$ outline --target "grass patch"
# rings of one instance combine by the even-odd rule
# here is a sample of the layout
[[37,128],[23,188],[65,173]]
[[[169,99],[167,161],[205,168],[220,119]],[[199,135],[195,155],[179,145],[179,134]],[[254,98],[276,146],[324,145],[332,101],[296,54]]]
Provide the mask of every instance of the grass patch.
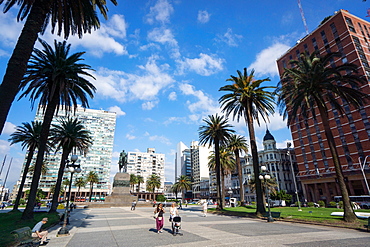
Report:
[[[307,223],[327,225],[332,226],[336,226],[352,228],[357,229],[364,229],[364,225],[368,223],[367,219],[358,219],[358,221],[354,223],[349,223],[345,222],[341,216],[331,216],[330,214],[333,212],[343,212],[343,209],[331,208],[322,208],[306,207],[302,207],[302,211],[298,211],[298,207],[276,207],[271,209],[271,212],[281,212],[281,219],[283,220]],[[218,211],[214,208],[208,210],[220,214],[232,215],[237,216],[251,217],[256,218],[255,211],[256,213],[256,206],[245,206],[241,207],[226,208],[222,211]],[[356,210],[356,212],[370,212],[370,210]]]
[[0,232],[1,246],[12,246],[15,244],[13,236],[10,233],[14,230],[23,227],[28,226],[32,229],[36,223],[42,220],[42,218],[47,217],[48,221],[44,226],[45,229],[59,222],[59,217],[58,213],[54,213],[50,214],[46,212],[34,212],[34,220],[21,220],[22,212],[18,211],[11,211],[7,213],[1,213],[0,216],[1,227]]

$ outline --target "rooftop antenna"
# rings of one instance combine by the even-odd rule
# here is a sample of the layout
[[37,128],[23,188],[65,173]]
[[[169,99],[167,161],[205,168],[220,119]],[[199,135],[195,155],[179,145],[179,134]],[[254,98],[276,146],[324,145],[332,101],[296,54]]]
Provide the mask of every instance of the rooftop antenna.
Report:
[[300,11],[301,16],[306,32],[306,34],[309,34],[307,25],[303,10],[301,3],[301,2],[302,1],[298,0],[298,4]]

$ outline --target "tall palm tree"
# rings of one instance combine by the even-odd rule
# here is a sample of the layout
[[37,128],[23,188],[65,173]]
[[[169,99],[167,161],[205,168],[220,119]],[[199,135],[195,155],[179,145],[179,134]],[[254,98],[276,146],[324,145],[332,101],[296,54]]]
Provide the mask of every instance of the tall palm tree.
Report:
[[38,147],[42,124],[40,121],[33,121],[30,123],[23,123],[22,122],[23,126],[18,126],[15,132],[11,134],[11,138],[8,138],[12,145],[17,143],[21,143],[22,149],[27,148],[28,152],[26,163],[25,162],[22,178],[19,187],[16,199],[14,205],[13,210],[18,210],[19,203],[23,193],[23,189],[26,178],[29,171],[30,164],[35,151]]
[[138,175],[137,176],[137,185],[138,183],[137,192],[141,191],[140,190],[140,186],[143,182],[144,184],[144,178],[142,176]]
[[[233,152],[231,150],[221,146],[219,155],[220,159],[221,175],[221,188],[222,186],[221,195],[221,201],[225,201],[225,193],[226,189],[225,184],[225,175],[230,174],[235,168],[235,160],[233,156]],[[216,167],[216,159],[215,152],[212,152],[210,156],[208,157],[209,161],[208,165],[211,170],[215,171]]]
[[209,115],[207,119],[202,120],[207,124],[200,127],[198,131],[199,133],[199,140],[200,144],[207,144],[208,142],[210,148],[214,144],[215,160],[215,166],[217,185],[217,198],[218,202],[217,205],[217,209],[222,210],[223,208],[224,202],[221,198],[222,189],[221,186],[221,174],[220,155],[219,157],[220,151],[220,146],[226,146],[227,141],[230,137],[231,133],[236,132],[230,128],[234,126],[228,125],[228,119],[223,116],[219,116],[216,114],[215,116]]
[[328,116],[328,112],[332,110],[329,105],[343,115],[344,111],[343,105],[350,105],[357,109],[363,106],[364,101],[369,96],[358,90],[360,85],[366,83],[365,77],[358,76],[357,65],[348,63],[334,67],[330,64],[333,59],[342,55],[339,53],[330,53],[320,58],[318,51],[311,54],[301,53],[299,61],[291,61],[292,68],[286,68],[278,85],[277,93],[279,94],[278,105],[284,118],[288,118],[288,127],[295,121],[307,120],[310,115],[315,119],[320,116],[333,161],[340,190],[342,195],[344,207],[344,221],[351,222],[357,220],[351,205],[343,174],[332,131],[331,132]]
[[77,195],[81,200],[81,196],[80,191],[81,187],[85,187],[86,186],[86,182],[84,178],[80,177],[78,178],[76,178],[74,185],[78,188]]
[[184,202],[185,195],[186,191],[191,189],[191,181],[189,177],[185,175],[181,175],[177,178],[177,182],[175,182],[174,186],[176,186],[176,189],[182,191],[182,201]]
[[275,88],[270,86],[261,86],[262,82],[270,81],[269,77],[258,81],[254,77],[254,70],[251,71],[249,76],[245,67],[243,73],[238,70],[238,77],[232,76],[226,81],[232,81],[232,84],[221,87],[218,91],[227,91],[230,92],[220,97],[219,102],[221,103],[222,111],[226,113],[226,116],[233,115],[233,119],[240,120],[240,118],[244,118],[247,126],[250,140],[250,145],[253,162],[253,168],[255,172],[256,187],[257,207],[256,214],[263,214],[266,210],[263,201],[261,182],[258,177],[259,175],[256,171],[260,171],[259,167],[257,147],[254,126],[254,119],[259,126],[261,116],[265,123],[268,119],[268,114],[274,114],[274,92],[266,91]]
[[134,192],[134,186],[138,183],[137,180],[137,176],[134,174],[130,174],[130,179],[131,191]]
[[[67,178],[68,179],[64,179],[61,184],[64,191],[63,200],[66,201],[67,195],[66,197],[67,191],[67,189],[70,183],[69,179]],[[58,194],[55,186],[54,191],[54,193],[58,195],[59,195],[59,192]]]
[[72,150],[78,150],[82,154],[86,154],[89,147],[92,143],[92,140],[90,131],[86,130],[82,122],[75,118],[69,117],[63,117],[59,119],[59,124],[53,124],[50,132],[50,136],[53,144],[56,148],[55,153],[61,149],[62,149],[62,155],[58,172],[55,191],[52,201],[51,207],[49,211],[51,213],[56,211],[58,204],[58,196],[62,181],[64,172],[66,165],[66,161]]
[[148,191],[152,191],[153,193],[153,200],[155,200],[155,195],[154,197],[156,187],[158,189],[159,189],[161,185],[160,177],[157,175],[156,174],[152,174],[147,180],[146,182],[147,184],[147,189]]
[[[108,9],[106,5],[106,0],[47,0],[0,0],[0,5],[5,1],[4,12],[6,12],[15,5],[20,5],[17,20],[22,22],[26,17],[26,20],[22,30],[7,66],[0,89],[0,135],[2,131],[11,105],[19,91],[22,78],[26,71],[28,62],[39,34],[43,34],[46,29],[48,23],[50,22],[52,26],[52,34],[56,29],[59,36],[64,32],[64,37],[67,39],[70,34],[76,34],[81,38],[85,32],[89,32],[93,29],[100,28],[100,24],[99,19],[96,13],[97,8],[106,20]],[[116,0],[110,0],[114,5],[118,5]]]
[[239,155],[242,150],[246,153],[248,152],[248,145],[246,140],[244,136],[236,135],[233,134],[228,141],[228,143],[227,147],[230,151],[234,152],[236,164],[237,166],[238,172],[239,188],[241,205],[244,205],[245,201],[244,194],[244,185],[242,167],[240,161],[240,157]]
[[96,172],[92,171],[90,171],[86,179],[86,182],[90,184],[90,191],[89,198],[89,202],[91,202],[92,195],[93,191],[93,186],[94,184],[99,182],[99,178]]
[[29,199],[26,207],[22,215],[22,219],[33,219],[33,206],[38,185],[43,160],[46,149],[46,143],[48,139],[50,126],[54,115],[59,106],[63,107],[68,111],[72,110],[72,105],[76,110],[77,102],[81,103],[82,107],[88,107],[88,101],[87,96],[92,98],[96,89],[86,78],[90,77],[93,78],[87,71],[92,69],[87,65],[78,62],[82,60],[83,51],[69,56],[70,46],[65,42],[54,42],[54,49],[44,41],[40,40],[44,50],[35,49],[34,53],[31,57],[27,71],[22,82],[22,86],[25,90],[21,97],[30,95],[30,100],[33,106],[36,100],[40,98],[39,104],[43,106],[44,115],[42,127],[42,131],[40,135],[40,144],[35,165],[35,170],[31,186]]
[[[41,175],[45,176],[48,172],[49,169],[46,162],[43,162],[41,170]],[[35,165],[31,165],[29,168],[28,172],[31,174],[33,174],[35,169]]]

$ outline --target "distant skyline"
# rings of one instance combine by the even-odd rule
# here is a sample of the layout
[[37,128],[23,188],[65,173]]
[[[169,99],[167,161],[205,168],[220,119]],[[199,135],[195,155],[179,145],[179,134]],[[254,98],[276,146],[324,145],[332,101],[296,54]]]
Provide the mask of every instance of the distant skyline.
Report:
[[[96,71],[92,73],[96,79],[91,81],[97,88],[95,98],[89,101],[91,109],[100,109],[117,112],[117,119],[112,162],[111,177],[118,171],[118,157],[121,150],[145,152],[149,148],[155,148],[156,152],[166,154],[165,174],[167,181],[174,181],[174,170],[176,146],[181,140],[188,147],[191,141],[198,141],[198,129],[203,119],[210,115],[220,112],[218,100],[222,94],[218,89],[227,84],[226,80],[244,68],[255,69],[256,79],[263,79],[268,77],[272,80],[264,85],[276,86],[279,80],[276,60],[306,34],[297,1],[247,1],[240,0],[226,1],[216,0],[212,1],[202,0],[194,1],[144,0],[132,1],[118,1],[118,6],[114,6],[108,1],[109,13],[107,22],[100,16],[101,28],[89,34],[85,34],[82,39],[71,37],[66,41],[71,44],[71,53],[85,51],[83,63],[90,65]],[[11,157],[13,160],[6,186],[11,188],[19,177],[26,150],[22,150],[19,144],[10,147],[8,140],[15,127],[34,120],[36,109],[31,110],[29,99],[23,99],[13,103],[4,131],[0,138],[0,163],[8,155],[6,164],[1,175],[1,186]],[[315,29],[323,19],[340,9],[346,9],[352,14],[368,21],[368,3],[361,0],[329,0],[325,1],[313,0],[309,1],[301,0],[302,5],[309,32]],[[7,63],[24,24],[16,22],[17,9],[15,8],[5,14],[0,12],[0,27],[3,31],[0,43],[0,76],[2,80]],[[278,148],[286,147],[286,142],[291,142],[292,137],[284,121],[277,111],[270,119],[270,123],[262,123],[256,130],[258,149],[262,150],[262,141],[267,128],[275,138]],[[249,138],[245,123],[230,121],[238,133]],[[52,44],[54,39],[63,40],[58,36],[52,35],[49,27],[41,38]],[[36,47],[41,48],[37,42]]]

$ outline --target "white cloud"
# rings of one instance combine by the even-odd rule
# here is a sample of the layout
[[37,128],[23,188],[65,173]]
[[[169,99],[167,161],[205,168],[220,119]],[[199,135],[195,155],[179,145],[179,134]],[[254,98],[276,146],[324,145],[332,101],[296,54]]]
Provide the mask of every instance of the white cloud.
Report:
[[171,101],[175,101],[177,99],[177,95],[176,92],[172,92],[168,95],[168,99]]
[[174,78],[166,72],[170,66],[167,64],[158,65],[156,61],[156,57],[153,56],[148,59],[147,64],[138,66],[139,70],[136,74],[132,74],[121,71],[113,71],[105,68],[101,68],[93,74],[99,83],[96,83],[97,93],[102,96],[108,98],[112,98],[120,102],[136,100],[150,101],[157,100],[157,96],[160,91],[174,82]]
[[167,145],[172,145],[172,144],[169,140],[169,139],[163,136],[159,136],[155,135],[156,136],[150,136],[149,139],[151,141],[157,141]]
[[113,106],[109,108],[108,107],[108,111],[115,112],[117,116],[125,116],[126,114],[127,113],[123,112],[119,106]]
[[137,137],[130,134],[126,134],[126,138],[129,140],[137,139],[135,138]]
[[217,35],[218,39],[223,42],[224,42],[230,46],[237,47],[239,42],[241,41],[243,37],[242,35],[234,34],[231,28],[228,28],[226,33],[222,35]]
[[215,55],[211,55],[200,53],[199,58],[189,59],[191,58],[186,58],[182,61],[177,61],[179,65],[179,74],[183,74],[185,70],[193,71],[198,74],[204,76],[208,76],[219,72],[223,70],[223,64],[225,61],[221,58],[219,58]]
[[178,123],[184,123],[186,122],[186,118],[184,117],[170,117],[162,124],[166,125],[170,125],[169,124],[177,122]]
[[9,153],[10,147],[10,143],[4,140],[0,140],[0,154],[3,154],[4,155]]
[[169,23],[170,16],[174,11],[174,10],[171,4],[166,0],[158,0],[156,4],[152,7],[150,7],[150,11],[147,17],[146,21],[150,24],[155,24],[153,23],[158,22],[161,24]]
[[211,15],[206,11],[202,11],[200,10],[199,9],[197,18],[198,22],[199,22],[203,24],[209,22],[210,18]]
[[148,33],[148,39],[155,42],[159,43],[163,45],[167,45],[169,48],[172,58],[176,58],[180,57],[180,53],[177,40],[175,39],[173,34],[171,30],[167,28],[162,27],[160,28],[155,28],[149,32]]
[[288,45],[281,43],[276,43],[271,46],[261,51],[261,52],[257,54],[255,61],[249,66],[249,69],[255,69],[255,75],[260,76],[278,76],[278,70],[276,60],[290,48]]
[[[16,16],[14,11],[9,11],[5,14],[0,14],[0,30],[4,30],[1,35],[0,43],[2,44],[3,48],[7,47],[8,48],[13,49],[17,41],[22,29],[24,25],[24,23],[16,21]],[[8,55],[13,51],[11,50],[9,51],[0,51],[0,56],[3,56]]]
[[10,122],[5,122],[4,128],[3,130],[3,134],[11,134],[15,131],[17,126]]
[[145,110],[150,110],[154,108],[158,103],[158,101],[149,101],[142,103],[142,109]]

